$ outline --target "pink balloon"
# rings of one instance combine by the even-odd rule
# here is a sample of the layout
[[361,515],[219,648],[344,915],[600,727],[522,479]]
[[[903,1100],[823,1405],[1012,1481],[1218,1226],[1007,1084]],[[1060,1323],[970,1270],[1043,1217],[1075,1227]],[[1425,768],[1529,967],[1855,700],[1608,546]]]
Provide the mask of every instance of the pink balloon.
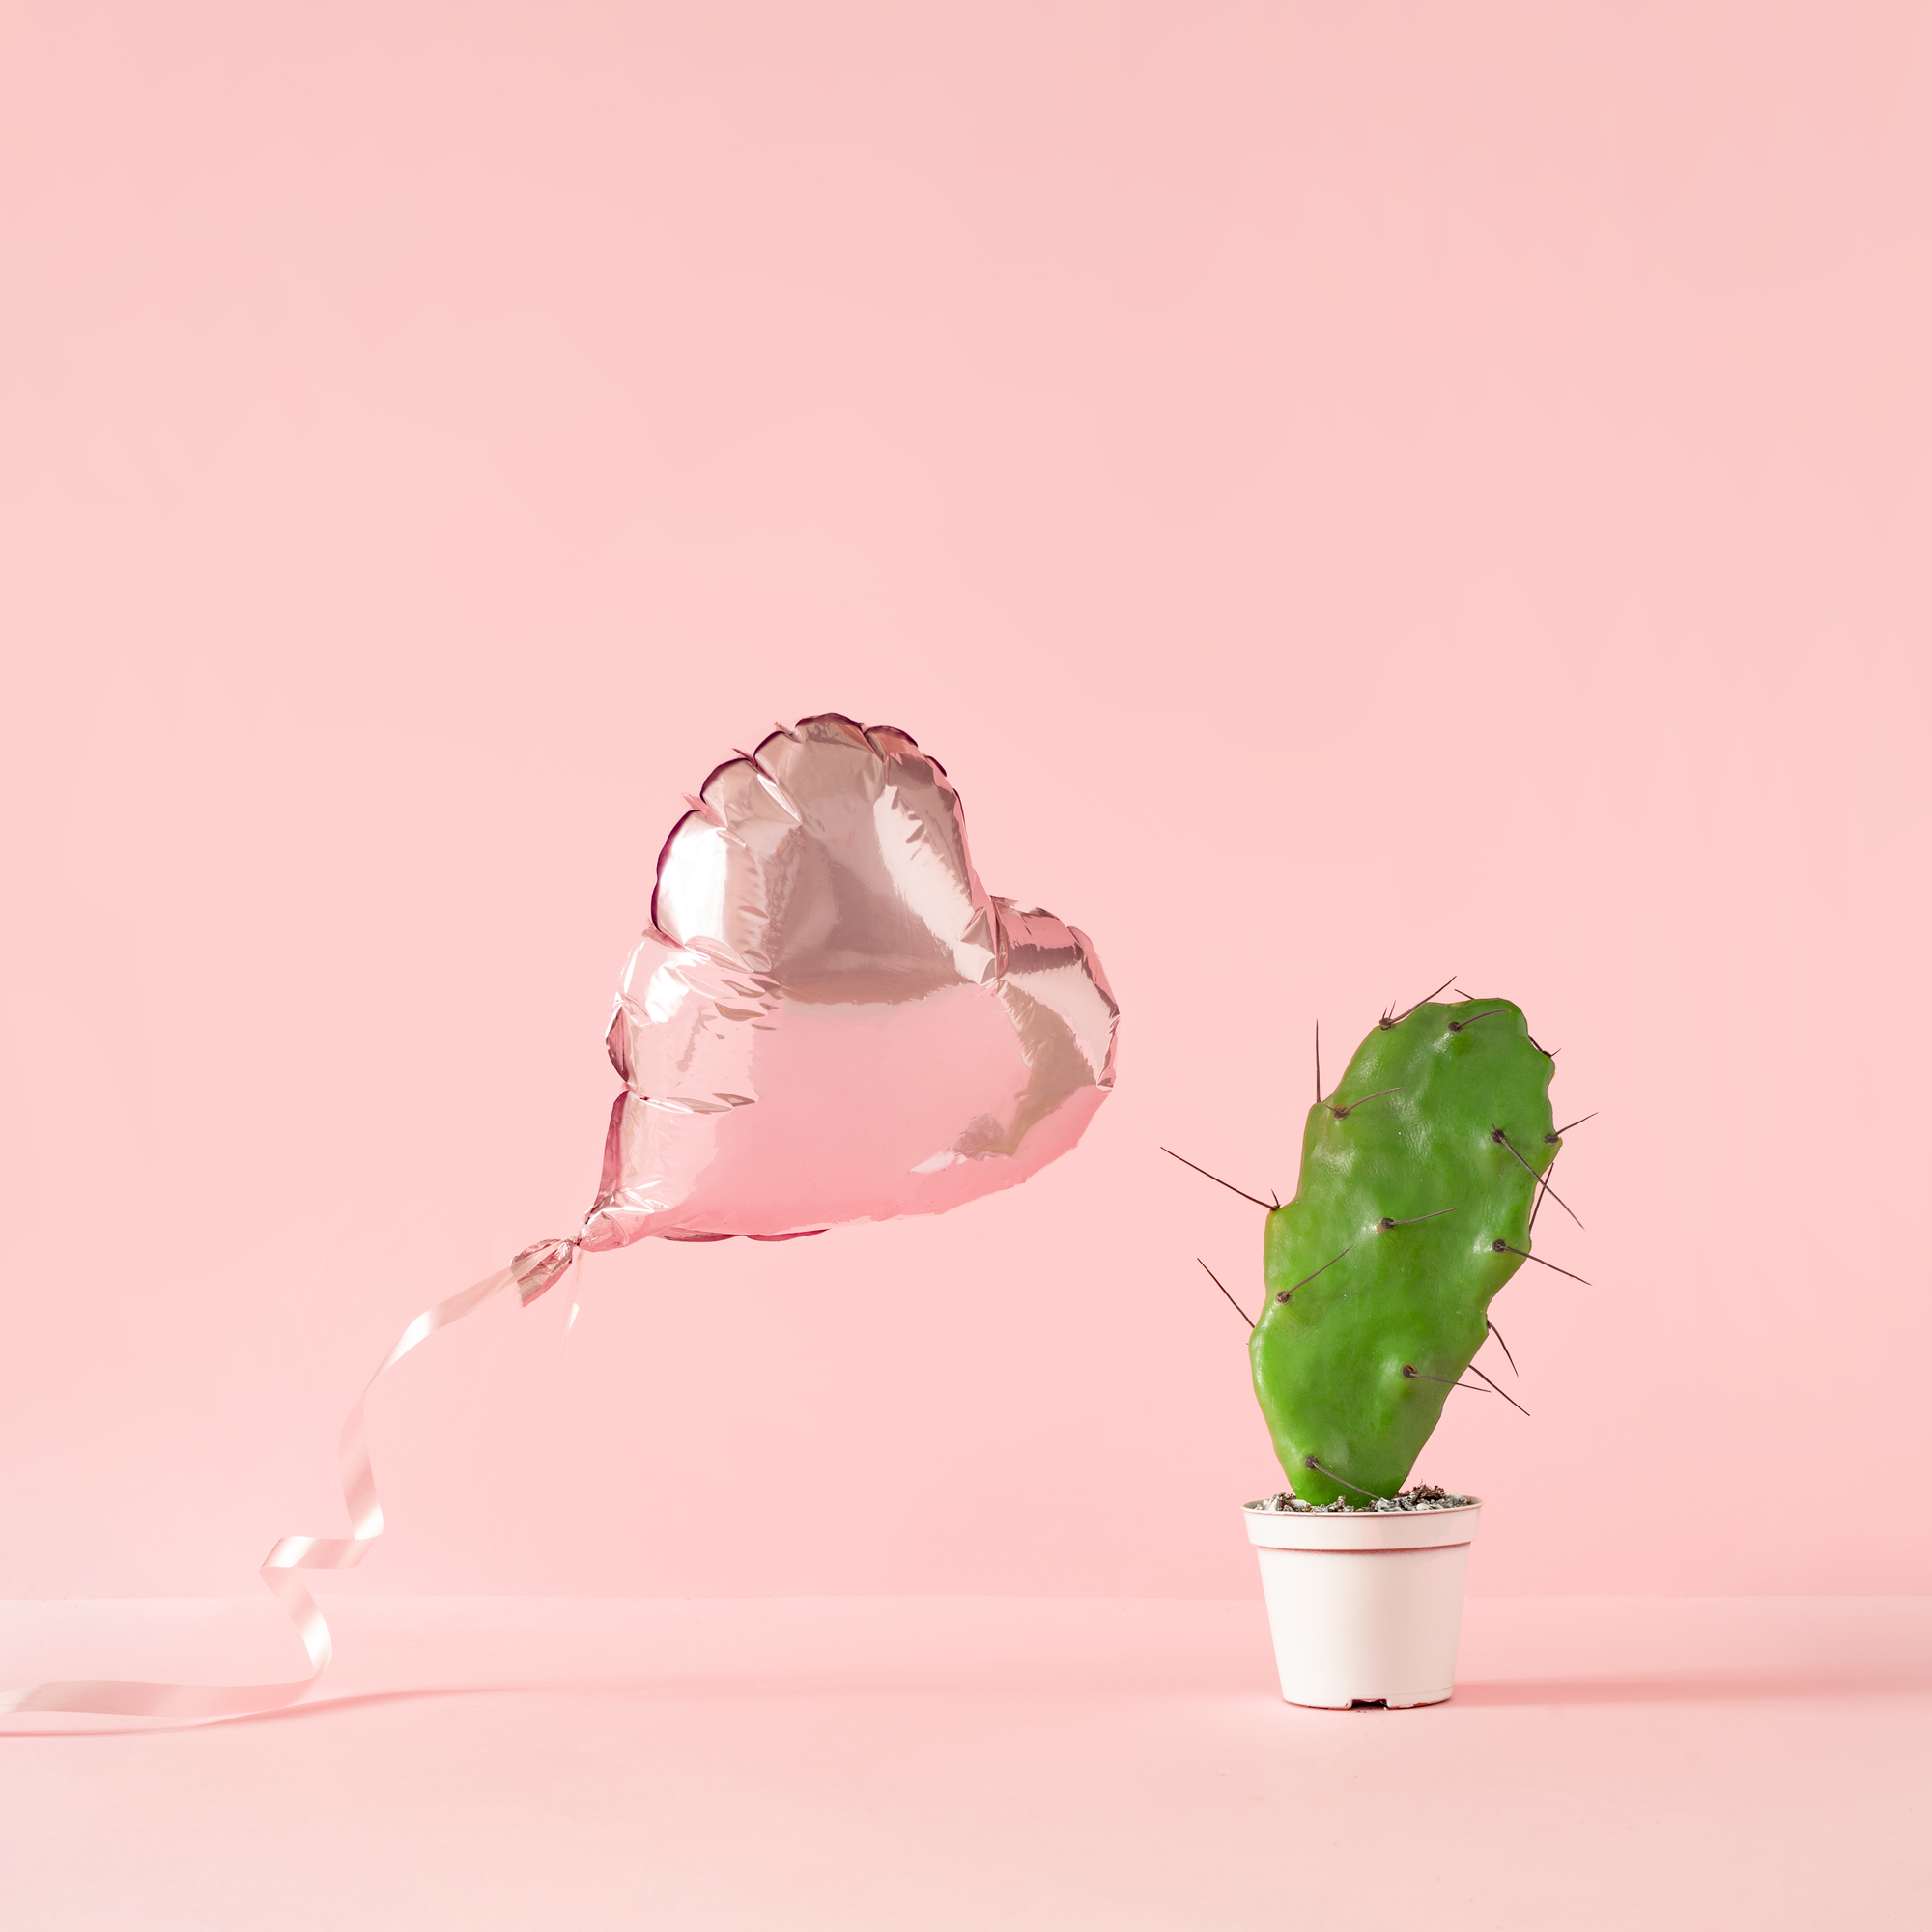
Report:
[[[1111,1087],[1118,1009],[1089,940],[1049,914],[987,895],[970,863],[961,802],[942,767],[904,733],[827,713],[780,731],[712,773],[661,853],[651,923],[626,966],[606,1044],[626,1087],[612,1109],[600,1191],[577,1239],[585,1250],[611,1250],[643,1237],[788,1239],[840,1223],[936,1212],[1021,1181],[1073,1146]],[[517,1275],[526,1302],[562,1275],[574,1243],[546,1242],[518,1257]]]
[[[515,1284],[526,1304],[565,1275],[581,1249],[612,1249],[644,1237],[785,1239],[843,1222],[940,1211],[1022,1180],[1073,1145],[1111,1086],[1118,1009],[1086,937],[1045,913],[988,896],[971,867],[960,803],[942,768],[904,734],[830,714],[801,721],[714,772],[661,853],[652,921],[625,971],[607,1043],[625,1087],[611,1114],[601,1190],[577,1238],[535,1243],[499,1270],[416,1316],[378,1368],[370,1386],[425,1339]],[[384,1528],[363,1426],[366,1388],[343,1426],[339,1459],[352,1536],[278,1540],[261,1573],[302,1634],[312,1670],[285,1683],[228,1685],[71,1680],[0,1690],[0,1712],[89,1712],[198,1720],[287,1706],[304,1696],[329,1663],[328,1629],[297,1571],[355,1568]]]

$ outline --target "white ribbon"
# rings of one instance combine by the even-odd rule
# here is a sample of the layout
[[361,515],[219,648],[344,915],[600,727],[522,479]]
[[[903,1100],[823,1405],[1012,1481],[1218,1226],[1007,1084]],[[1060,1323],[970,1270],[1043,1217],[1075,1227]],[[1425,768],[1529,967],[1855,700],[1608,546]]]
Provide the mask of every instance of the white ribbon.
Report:
[[348,1538],[286,1537],[276,1543],[261,1566],[260,1577],[295,1626],[310,1658],[311,1670],[299,1679],[270,1684],[213,1685],[105,1680],[66,1680],[0,1691],[0,1713],[68,1712],[185,1719],[232,1717],[280,1708],[298,1702],[312,1690],[332,1659],[330,1631],[312,1596],[295,1573],[304,1570],[339,1570],[356,1567],[383,1532],[384,1522],[366,1442],[365,1404],[377,1380],[428,1336],[469,1315],[511,1284],[527,1285],[526,1257],[540,1252],[528,1249],[517,1262],[416,1316],[371,1377],[346,1418],[339,1440],[339,1466],[353,1534]]

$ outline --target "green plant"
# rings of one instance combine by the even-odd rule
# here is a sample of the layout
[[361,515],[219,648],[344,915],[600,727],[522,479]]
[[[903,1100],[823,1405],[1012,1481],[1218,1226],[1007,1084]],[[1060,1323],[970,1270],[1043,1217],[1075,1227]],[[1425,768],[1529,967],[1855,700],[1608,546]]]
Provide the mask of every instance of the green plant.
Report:
[[1268,1298],[1251,1335],[1252,1380],[1280,1460],[1297,1495],[1314,1504],[1388,1497],[1400,1492],[1453,1389],[1462,1385],[1490,1331],[1489,1303],[1526,1261],[1546,1174],[1561,1146],[1547,1094],[1554,1061],[1531,1039],[1522,1011],[1506,1000],[1430,1001],[1380,1021],[1362,1043],[1333,1092],[1309,1110],[1296,1196],[1267,1213],[1263,1259]]

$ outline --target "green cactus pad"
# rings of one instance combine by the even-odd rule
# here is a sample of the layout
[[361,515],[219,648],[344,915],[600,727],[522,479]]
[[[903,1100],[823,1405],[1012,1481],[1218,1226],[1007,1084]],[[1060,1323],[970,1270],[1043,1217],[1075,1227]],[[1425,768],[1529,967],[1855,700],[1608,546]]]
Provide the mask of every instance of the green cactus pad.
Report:
[[1264,1259],[1268,1300],[1250,1340],[1254,1384],[1279,1458],[1296,1493],[1314,1503],[1395,1495],[1487,1334],[1487,1307],[1529,1249],[1535,1180],[1558,1152],[1548,1092],[1554,1062],[1530,1039],[1523,1012],[1506,1000],[1472,1000],[1450,1005],[1428,1003],[1371,1031],[1334,1091],[1308,1113],[1297,1195],[1266,1217]]

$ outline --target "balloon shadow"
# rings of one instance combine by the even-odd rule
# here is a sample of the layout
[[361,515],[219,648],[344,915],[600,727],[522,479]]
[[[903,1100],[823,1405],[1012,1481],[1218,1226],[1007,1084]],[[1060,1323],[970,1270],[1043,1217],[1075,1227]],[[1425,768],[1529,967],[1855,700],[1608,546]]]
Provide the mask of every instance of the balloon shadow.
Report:
[[84,1714],[43,1713],[38,1715],[68,1718],[65,1727],[36,1728],[18,1725],[0,1728],[0,1739],[34,1739],[44,1742],[111,1738],[180,1736],[185,1733],[301,1720],[344,1711],[417,1701],[562,1689],[552,1684],[495,1684],[406,1689],[317,1698],[270,1710],[184,1720],[168,1720],[75,1725],[71,1717]]
[[857,1684],[840,1677],[805,1672],[789,1676],[733,1673],[606,1678],[536,1679],[410,1687],[314,1697],[268,1710],[184,1720],[159,1720],[74,1725],[71,1714],[38,1714],[69,1719],[64,1728],[0,1727],[0,1740],[32,1738],[43,1741],[178,1736],[187,1732],[311,1723],[337,1715],[420,1702],[527,1694],[664,1703],[877,1696],[933,1688],[921,1679]]

